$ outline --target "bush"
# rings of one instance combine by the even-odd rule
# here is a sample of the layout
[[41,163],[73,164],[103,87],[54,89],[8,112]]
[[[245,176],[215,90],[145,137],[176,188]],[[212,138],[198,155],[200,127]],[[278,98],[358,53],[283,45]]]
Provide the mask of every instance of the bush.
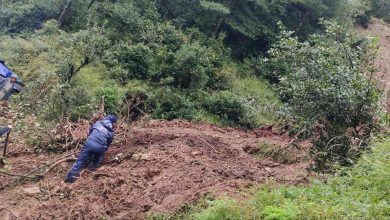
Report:
[[93,115],[92,114],[94,107],[94,106],[91,101],[93,97],[89,96],[88,92],[83,86],[77,85],[78,86],[73,86],[69,89],[67,90],[64,99],[65,104],[66,102],[66,114],[72,121],[76,121],[81,118],[88,118]]
[[209,112],[218,116],[224,124],[233,126],[237,125],[250,128],[254,126],[254,122],[252,117],[248,113],[248,109],[244,100],[235,94],[229,91],[221,91],[210,96],[205,100],[204,105],[205,109],[209,111]]
[[387,0],[370,0],[372,9],[371,12],[374,16],[382,18],[387,22],[390,23],[390,2]]
[[[275,66],[281,66],[277,70],[280,81],[280,95],[285,104],[284,113],[298,125],[303,134],[312,135],[316,134],[320,136],[316,145],[315,151],[317,163],[316,168],[324,169],[336,162],[346,165],[351,163],[359,154],[358,152],[365,149],[365,144],[373,127],[379,96],[379,92],[372,81],[373,67],[372,59],[376,49],[375,43],[366,38],[360,37],[353,32],[351,27],[338,25],[332,22],[324,22],[326,29],[324,34],[311,36],[308,42],[299,42],[297,38],[291,37],[292,33],[284,32],[283,36],[270,51],[271,59],[265,61]],[[360,139],[362,144],[352,148],[353,139]],[[351,128],[357,130],[363,128],[361,132],[348,132]]]
[[[122,82],[134,79],[149,79],[149,68],[151,61],[151,50],[146,46],[142,44],[129,45],[119,44],[110,50],[110,52],[106,58],[108,61],[109,66],[114,67],[112,72],[113,78],[118,79]],[[121,68],[114,68],[118,66]]]
[[97,103],[103,103],[104,105],[104,109],[105,113],[110,114],[117,114],[119,113],[120,105],[122,100],[122,96],[117,86],[110,86],[112,87],[107,87],[99,89],[95,95],[95,99]]
[[185,45],[180,48],[175,54],[175,58],[174,65],[172,70],[175,81],[175,86],[179,88],[188,88],[192,89],[197,88],[203,88],[207,83],[210,75],[213,70],[212,61],[214,54],[207,48],[201,45],[197,42]]
[[195,104],[184,95],[172,89],[168,88],[163,88],[155,91],[150,97],[148,101],[148,105],[152,110],[152,117],[165,119],[168,120],[176,119],[177,118],[190,120],[194,119],[196,111]]

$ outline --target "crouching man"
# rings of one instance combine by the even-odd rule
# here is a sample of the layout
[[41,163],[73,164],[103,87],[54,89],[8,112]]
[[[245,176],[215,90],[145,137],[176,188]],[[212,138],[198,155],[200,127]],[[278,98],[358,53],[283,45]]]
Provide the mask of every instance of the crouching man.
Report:
[[85,143],[78,158],[72,167],[66,178],[65,182],[69,183],[73,183],[79,176],[82,168],[90,163],[90,170],[96,169],[101,162],[104,154],[107,150],[112,142],[113,138],[113,126],[116,122],[116,117],[113,115],[109,115],[102,120],[95,123],[90,129],[89,134]]

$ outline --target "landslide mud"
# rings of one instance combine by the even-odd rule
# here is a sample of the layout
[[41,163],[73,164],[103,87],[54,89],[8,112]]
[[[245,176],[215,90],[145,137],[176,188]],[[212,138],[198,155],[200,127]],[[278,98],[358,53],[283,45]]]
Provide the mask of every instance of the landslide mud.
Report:
[[[83,171],[80,178],[76,183],[70,185],[61,183],[72,164],[71,162],[62,163],[54,168],[39,181],[30,181],[0,191],[0,219],[144,219],[147,212],[156,212],[171,213],[180,209],[183,205],[193,203],[207,193],[213,196],[226,195],[237,196],[240,190],[270,180],[282,183],[295,184],[306,183],[308,175],[308,163],[280,164],[269,158],[261,158],[254,153],[261,143],[282,146],[292,142],[288,136],[276,134],[270,127],[253,131],[219,127],[202,123],[194,123],[176,120],[171,122],[161,121],[153,121],[138,123],[119,133],[115,142],[107,152],[103,165],[94,172],[87,170]],[[19,143],[14,143],[9,153],[8,165],[13,173],[26,173],[44,163],[60,158],[62,154],[36,154]],[[12,176],[0,175],[1,186],[17,177]]]

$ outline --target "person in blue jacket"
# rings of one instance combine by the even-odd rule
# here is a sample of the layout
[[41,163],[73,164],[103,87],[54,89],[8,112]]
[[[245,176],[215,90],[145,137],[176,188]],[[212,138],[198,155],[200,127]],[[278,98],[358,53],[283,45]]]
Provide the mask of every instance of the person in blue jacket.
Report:
[[79,176],[82,168],[87,165],[91,161],[90,168],[92,170],[96,169],[101,162],[104,154],[108,149],[113,140],[113,126],[116,122],[116,117],[113,115],[109,115],[102,120],[97,122],[91,126],[86,142],[78,158],[72,167],[67,176],[65,182],[69,183],[73,183]]

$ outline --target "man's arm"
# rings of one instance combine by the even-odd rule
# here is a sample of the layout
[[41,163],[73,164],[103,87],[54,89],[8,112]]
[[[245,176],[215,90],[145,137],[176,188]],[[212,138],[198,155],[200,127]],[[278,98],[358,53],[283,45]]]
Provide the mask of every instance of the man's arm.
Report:
[[107,140],[107,145],[109,148],[110,145],[113,141],[113,132],[109,132],[109,136]]
[[4,78],[0,80],[0,89],[2,87],[7,80],[7,78]]

